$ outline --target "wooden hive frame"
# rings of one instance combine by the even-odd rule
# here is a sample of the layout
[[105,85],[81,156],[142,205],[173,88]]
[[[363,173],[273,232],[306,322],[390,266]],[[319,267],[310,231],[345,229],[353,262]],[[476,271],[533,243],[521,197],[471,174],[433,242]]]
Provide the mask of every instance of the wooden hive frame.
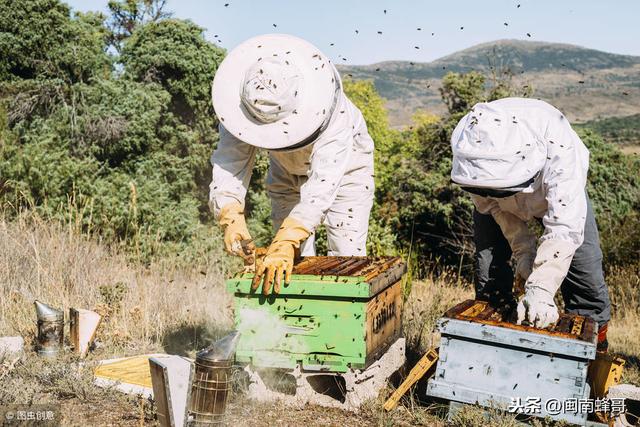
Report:
[[533,332],[546,335],[589,342],[593,340],[593,337],[596,330],[596,324],[594,320],[588,317],[566,313],[561,313],[557,322],[548,328],[542,329],[529,326],[516,324],[509,319],[509,313],[506,313],[484,301],[471,300],[467,300],[446,311],[443,317],[453,319],[464,320],[526,332]]

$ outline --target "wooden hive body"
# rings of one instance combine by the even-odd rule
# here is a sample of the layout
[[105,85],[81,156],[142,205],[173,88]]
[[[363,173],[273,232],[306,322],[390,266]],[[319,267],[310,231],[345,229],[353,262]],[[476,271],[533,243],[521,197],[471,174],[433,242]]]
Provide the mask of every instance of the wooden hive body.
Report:
[[407,268],[399,257],[376,258],[370,257],[307,257],[295,266],[289,286],[282,286],[280,294],[265,297],[259,292],[250,292],[252,274],[244,274],[227,281],[227,289],[234,294],[236,328],[241,334],[236,353],[236,361],[261,367],[293,369],[299,362],[304,370],[313,371],[345,372],[350,368],[365,368],[374,361],[401,336],[402,296],[401,279]]
[[428,395],[458,402],[508,408],[518,398],[524,403],[531,397],[541,398],[541,414],[532,414],[583,425],[588,414],[568,412],[555,414],[546,411],[546,402],[551,399],[565,400],[589,398],[590,390],[586,380],[589,361],[596,358],[596,323],[588,317],[566,314],[562,314],[556,325],[548,329],[540,329],[518,325],[504,320],[503,315],[484,302],[469,300],[458,305],[447,312],[438,322],[438,328],[442,336],[438,363],[434,377],[429,380],[427,391]]

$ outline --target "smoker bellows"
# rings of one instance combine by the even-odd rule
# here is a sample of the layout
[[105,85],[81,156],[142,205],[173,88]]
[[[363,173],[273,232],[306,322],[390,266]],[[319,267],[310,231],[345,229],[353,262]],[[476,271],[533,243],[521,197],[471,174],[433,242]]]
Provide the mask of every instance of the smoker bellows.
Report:
[[402,292],[400,281],[407,268],[399,257],[307,257],[295,266],[290,283],[282,288],[280,294],[267,296],[250,291],[252,274],[244,274],[227,281],[227,289],[235,294],[236,328],[241,334],[235,359],[241,363],[248,363],[261,367],[294,369],[298,363],[306,370],[345,372],[350,368],[366,368],[401,336]]

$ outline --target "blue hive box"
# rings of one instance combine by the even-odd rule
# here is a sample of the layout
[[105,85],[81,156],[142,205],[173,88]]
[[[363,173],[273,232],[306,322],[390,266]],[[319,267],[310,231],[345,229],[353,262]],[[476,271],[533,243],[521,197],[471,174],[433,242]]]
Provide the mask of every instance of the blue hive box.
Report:
[[558,414],[547,411],[547,401],[555,399],[570,406],[576,400],[589,398],[590,388],[587,382],[588,363],[596,358],[596,323],[587,317],[563,314],[555,326],[544,330],[514,324],[503,320],[503,314],[494,309],[485,302],[468,300],[449,310],[438,322],[441,339],[438,362],[434,376],[428,382],[427,395],[456,402],[508,409],[516,401],[526,402],[530,398],[541,398],[541,409],[539,414],[528,414],[582,425],[586,423],[587,414],[577,411],[564,411]]

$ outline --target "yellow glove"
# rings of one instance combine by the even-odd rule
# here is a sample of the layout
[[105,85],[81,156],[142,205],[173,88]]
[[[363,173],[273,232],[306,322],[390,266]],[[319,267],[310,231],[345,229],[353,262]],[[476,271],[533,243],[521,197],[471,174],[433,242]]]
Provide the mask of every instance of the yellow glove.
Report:
[[253,251],[255,250],[255,246],[252,242],[251,236],[247,228],[242,205],[239,203],[231,203],[223,207],[220,212],[219,219],[219,223],[224,229],[224,242],[226,251],[232,254],[245,258],[252,255]]
[[252,283],[251,289],[256,290],[264,279],[262,290],[264,295],[268,295],[272,284],[274,284],[274,293],[279,293],[283,275],[285,283],[289,283],[294,263],[295,249],[299,248],[301,242],[308,238],[310,233],[300,222],[290,217],[286,217],[277,233],[267,251],[266,255],[263,260],[258,263]]

